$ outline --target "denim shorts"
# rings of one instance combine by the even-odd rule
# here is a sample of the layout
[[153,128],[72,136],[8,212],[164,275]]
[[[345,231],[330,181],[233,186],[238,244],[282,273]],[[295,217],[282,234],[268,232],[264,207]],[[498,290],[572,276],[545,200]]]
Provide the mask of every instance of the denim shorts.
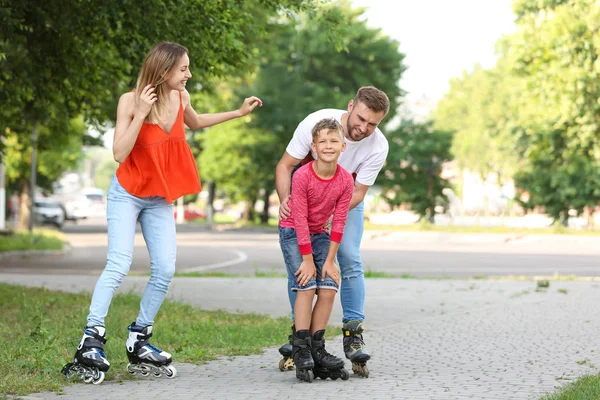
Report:
[[305,286],[299,285],[295,273],[299,268],[303,260],[298,243],[295,229],[282,227],[280,225],[279,230],[280,244],[286,267],[292,291],[299,291],[315,289],[329,289],[338,290],[338,284],[328,275],[322,280],[322,269],[328,253],[330,244],[330,237],[328,232],[317,234],[311,234],[310,237],[313,257],[317,274],[317,279],[312,278]]

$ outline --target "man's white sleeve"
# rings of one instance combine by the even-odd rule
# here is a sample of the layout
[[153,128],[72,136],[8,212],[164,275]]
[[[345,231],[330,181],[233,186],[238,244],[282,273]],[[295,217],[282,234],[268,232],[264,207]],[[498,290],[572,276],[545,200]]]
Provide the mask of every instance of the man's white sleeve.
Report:
[[375,182],[376,179],[386,160],[389,148],[386,143],[386,147],[379,152],[370,156],[365,161],[361,166],[357,172],[356,178],[356,182],[366,186],[372,186]]
[[304,159],[311,150],[312,136],[312,129],[315,125],[313,121],[308,117],[299,124],[294,133],[293,137],[286,148],[286,152],[295,158],[300,160]]

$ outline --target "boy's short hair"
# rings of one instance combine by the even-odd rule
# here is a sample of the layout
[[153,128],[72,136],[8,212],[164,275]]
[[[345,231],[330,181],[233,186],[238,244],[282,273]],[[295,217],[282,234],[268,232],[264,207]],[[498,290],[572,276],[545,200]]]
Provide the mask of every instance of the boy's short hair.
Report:
[[338,121],[333,118],[327,118],[321,120],[315,124],[312,130],[312,136],[313,142],[317,138],[321,130],[325,129],[329,132],[333,131],[337,131],[340,135],[341,139],[344,140],[344,133],[342,125]]
[[360,102],[364,104],[371,110],[375,112],[384,112],[387,116],[390,106],[390,102],[388,96],[382,91],[372,86],[365,86],[360,88],[357,92],[355,97],[353,101],[355,103]]

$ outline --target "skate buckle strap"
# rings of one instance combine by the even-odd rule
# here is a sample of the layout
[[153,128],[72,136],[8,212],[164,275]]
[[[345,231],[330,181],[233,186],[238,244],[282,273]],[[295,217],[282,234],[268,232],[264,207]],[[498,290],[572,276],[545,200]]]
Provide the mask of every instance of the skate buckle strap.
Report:
[[107,340],[106,338],[100,335],[96,332],[92,330],[88,329],[85,329],[84,331],[87,335],[91,336],[95,339],[99,341],[103,344],[106,344]]

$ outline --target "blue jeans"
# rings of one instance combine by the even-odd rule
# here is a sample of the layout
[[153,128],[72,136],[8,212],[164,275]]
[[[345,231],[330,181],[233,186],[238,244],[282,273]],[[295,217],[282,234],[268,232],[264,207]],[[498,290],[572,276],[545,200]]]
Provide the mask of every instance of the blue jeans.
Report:
[[176,251],[176,231],[172,204],[168,204],[164,197],[157,196],[142,198],[131,195],[121,186],[116,176],[111,181],[107,197],[108,243],[107,263],[95,287],[88,317],[88,326],[103,326],[113,295],[130,269],[133,254],[136,223],[139,219],[143,235],[151,260],[151,275],[142,297],[139,314],[136,320],[136,325],[143,326],[152,325],[155,317],[163,301],[175,271]]
[[317,279],[313,278],[304,286],[299,285],[295,274],[300,267],[303,260],[299,247],[296,232],[294,228],[279,227],[280,245],[288,274],[288,282],[291,286],[291,291],[301,291],[315,289],[327,289],[338,290],[338,284],[328,275],[322,280],[322,270],[328,254],[330,245],[330,237],[328,232],[317,234],[311,234],[310,237],[313,259],[316,267]]
[[[360,255],[360,245],[362,238],[364,226],[364,203],[360,202],[356,207],[349,211],[342,240],[337,255],[341,276],[340,298],[343,311],[343,315],[342,324],[352,320],[364,321],[365,284],[363,266]],[[292,319],[294,319],[294,315],[293,311],[296,297],[296,292],[292,290],[293,281],[288,277],[288,291],[289,299],[292,311]]]

